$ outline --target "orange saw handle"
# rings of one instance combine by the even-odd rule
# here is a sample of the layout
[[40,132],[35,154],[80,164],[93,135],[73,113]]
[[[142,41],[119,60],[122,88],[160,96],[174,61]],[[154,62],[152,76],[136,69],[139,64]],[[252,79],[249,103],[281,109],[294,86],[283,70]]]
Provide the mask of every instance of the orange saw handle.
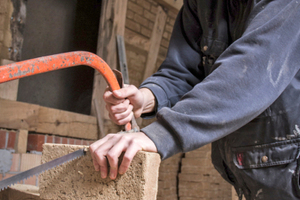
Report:
[[[105,61],[95,54],[89,52],[81,51],[74,51],[76,52],[71,52],[41,57],[23,61],[18,62],[6,65],[0,66],[0,83],[22,78],[25,77],[42,73],[70,67],[82,65],[86,65],[91,67],[97,70],[105,79],[112,91],[121,89],[114,73]],[[125,125],[127,130],[131,130],[131,124],[129,123]]]

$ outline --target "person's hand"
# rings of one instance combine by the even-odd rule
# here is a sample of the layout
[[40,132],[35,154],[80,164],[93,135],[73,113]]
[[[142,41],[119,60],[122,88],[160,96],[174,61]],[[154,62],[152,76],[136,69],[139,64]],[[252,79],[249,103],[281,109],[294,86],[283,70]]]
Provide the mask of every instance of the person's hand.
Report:
[[134,112],[135,119],[136,118],[140,117],[142,113],[145,113],[153,111],[155,104],[155,100],[154,96],[150,90],[146,88],[137,89],[134,85],[125,85],[125,87],[118,90],[110,91],[108,87],[104,93],[103,98],[106,103],[106,109],[108,110],[110,119],[115,123],[119,125],[123,125],[131,121]]
[[[127,171],[133,158],[137,152],[141,150],[151,152],[157,152],[157,148],[151,139],[142,132],[137,132],[133,133],[129,133],[109,134],[103,138],[90,145],[89,149],[91,153],[93,159],[93,163],[96,171],[100,171],[102,178],[106,178],[108,174],[108,163],[109,165],[109,176],[111,179],[115,179],[118,173],[123,175]],[[119,167],[118,165],[120,156],[124,151],[124,155],[121,163]]]

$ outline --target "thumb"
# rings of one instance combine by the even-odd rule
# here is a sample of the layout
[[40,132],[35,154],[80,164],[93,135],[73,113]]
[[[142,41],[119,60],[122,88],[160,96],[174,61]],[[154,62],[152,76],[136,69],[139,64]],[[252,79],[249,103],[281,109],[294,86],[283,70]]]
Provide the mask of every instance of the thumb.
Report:
[[116,98],[120,98],[120,99],[124,98],[122,92],[119,90],[115,90],[114,89],[113,94]]

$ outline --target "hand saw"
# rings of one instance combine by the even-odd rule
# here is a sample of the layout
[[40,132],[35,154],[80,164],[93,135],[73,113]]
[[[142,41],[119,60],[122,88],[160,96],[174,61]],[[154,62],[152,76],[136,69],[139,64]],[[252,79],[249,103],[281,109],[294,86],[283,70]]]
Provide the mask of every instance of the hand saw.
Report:
[[[116,70],[113,71],[107,64],[107,63],[98,56],[92,53],[83,51],[77,51],[75,52],[71,52],[41,57],[37,58],[14,63],[2,66],[0,66],[0,83],[1,83],[21,78],[33,75],[56,70],[80,65],[86,65],[91,67],[97,70],[105,79],[111,90],[118,90],[123,83],[122,77],[121,73]],[[26,171],[4,180],[0,181],[0,191],[6,188],[11,185],[35,175],[39,174],[54,167],[75,159],[81,156],[85,155],[85,149],[79,150],[51,161]],[[125,125],[125,129],[128,133],[131,131],[131,124],[129,123]]]
[[86,154],[86,149],[84,148],[82,149],[81,149],[66,155],[53,160],[33,168],[23,172],[17,174],[9,178],[0,181],[0,191],[5,189],[10,186],[19,182],[35,175],[37,175],[50,169],[60,165],[67,162],[71,161],[82,156]]

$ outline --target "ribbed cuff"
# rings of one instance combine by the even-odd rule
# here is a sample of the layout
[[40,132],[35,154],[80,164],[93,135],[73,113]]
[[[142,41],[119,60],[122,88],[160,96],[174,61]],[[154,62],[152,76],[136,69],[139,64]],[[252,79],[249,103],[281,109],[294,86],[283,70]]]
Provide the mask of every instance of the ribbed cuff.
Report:
[[162,160],[163,160],[181,151],[177,142],[173,136],[172,135],[172,131],[169,130],[158,121],[156,121],[140,130],[143,132],[154,142],[157,148],[158,152],[161,156]]

